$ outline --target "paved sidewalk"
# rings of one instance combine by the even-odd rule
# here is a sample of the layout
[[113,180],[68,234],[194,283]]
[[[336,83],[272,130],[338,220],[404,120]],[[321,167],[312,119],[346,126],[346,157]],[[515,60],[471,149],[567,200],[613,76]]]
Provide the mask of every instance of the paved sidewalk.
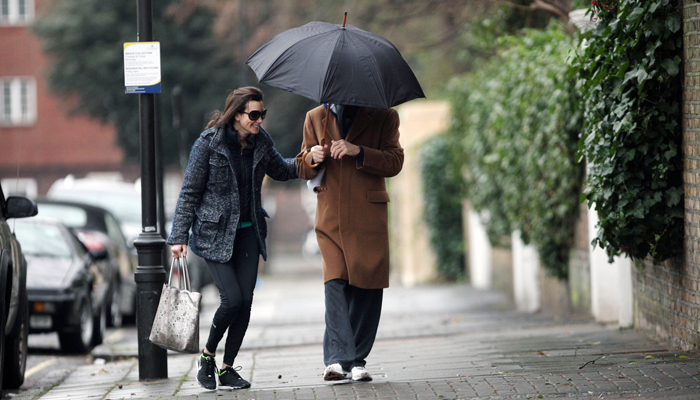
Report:
[[[195,382],[196,355],[168,354],[168,379],[152,382],[139,382],[138,375],[137,347],[135,330],[122,329],[93,351],[93,355],[110,360],[123,356],[125,360],[85,366],[47,375],[38,388],[21,392],[12,399],[126,399],[149,398],[176,399],[403,399],[524,399],[577,397],[610,399],[633,398],[700,399],[700,358],[699,354],[677,351],[634,330],[623,330],[586,321],[561,321],[542,314],[526,314],[515,312],[501,293],[474,290],[467,285],[456,284],[402,288],[397,283],[385,291],[383,311],[378,337],[367,364],[375,379],[367,383],[327,383],[322,380],[323,286],[319,274],[284,275],[278,272],[262,278],[255,295],[251,324],[236,364],[242,366],[241,375],[252,382],[252,388],[238,391],[206,391]],[[218,299],[214,287],[205,289],[200,340],[203,346]],[[218,352],[219,366],[223,354]]]

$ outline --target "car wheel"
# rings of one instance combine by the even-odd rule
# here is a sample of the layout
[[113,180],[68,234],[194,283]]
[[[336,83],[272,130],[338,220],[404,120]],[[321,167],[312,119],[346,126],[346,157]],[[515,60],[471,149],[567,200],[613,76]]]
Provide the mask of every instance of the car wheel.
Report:
[[109,309],[108,318],[108,322],[111,327],[120,328],[123,322],[123,316],[121,310],[121,284],[117,284],[113,289]]
[[91,345],[96,346],[102,344],[104,337],[106,329],[107,321],[107,305],[103,303],[100,307],[98,315],[94,316],[93,323],[93,331],[91,339]]
[[20,280],[20,287],[19,296],[20,302],[17,317],[15,323],[7,337],[4,359],[3,383],[4,389],[17,389],[23,384],[28,348],[28,334],[29,330],[28,315],[28,304],[26,290],[26,273],[24,273]]
[[93,334],[93,326],[94,322],[93,318],[92,305],[89,299],[85,298],[82,302],[80,308],[80,321],[78,327],[72,327],[59,333],[59,341],[61,349],[66,352],[73,353],[88,353]]

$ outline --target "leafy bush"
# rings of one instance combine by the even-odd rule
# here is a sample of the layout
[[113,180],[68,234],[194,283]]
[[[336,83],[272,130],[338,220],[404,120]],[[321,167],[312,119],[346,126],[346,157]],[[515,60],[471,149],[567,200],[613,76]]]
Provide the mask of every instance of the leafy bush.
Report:
[[468,196],[476,210],[487,211],[486,225],[492,243],[498,244],[499,239],[517,229],[521,231],[524,241],[535,244],[546,272],[560,278],[566,278],[568,270],[568,253],[573,241],[574,228],[578,213],[578,200],[583,177],[583,166],[575,160],[581,119],[575,108],[579,97],[573,80],[569,79],[569,55],[575,44],[574,39],[565,33],[561,25],[554,23],[546,30],[525,30],[521,36],[508,36],[500,39],[498,47],[502,49],[496,58],[486,62],[474,72],[453,80],[450,85],[453,118],[452,131],[461,138]]
[[424,218],[428,226],[430,242],[437,256],[437,267],[438,273],[443,279],[452,280],[463,278],[465,273],[463,225],[462,213],[463,183],[459,166],[456,159],[459,155],[455,147],[450,143],[448,135],[440,135],[427,141],[420,150],[420,168],[422,177],[424,198]]
[[587,46],[575,60],[574,66],[583,94],[584,123],[580,147],[580,157],[585,157],[590,165],[588,184],[583,196],[596,206],[600,222],[598,233],[593,243],[605,248],[610,257],[623,252],[638,260],[651,255],[655,261],[661,261],[683,253],[683,195],[680,112],[681,88],[679,69],[682,40],[680,6],[676,0],[622,0],[609,3],[598,2],[592,6],[598,25],[583,36]]

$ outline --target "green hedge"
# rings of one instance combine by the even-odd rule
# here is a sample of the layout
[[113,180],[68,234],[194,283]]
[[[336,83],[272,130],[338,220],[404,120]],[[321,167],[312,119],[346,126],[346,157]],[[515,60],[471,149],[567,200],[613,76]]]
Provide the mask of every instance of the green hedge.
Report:
[[650,255],[657,262],[682,254],[683,249],[683,183],[682,179],[681,84],[680,69],[682,45],[680,2],[665,0],[621,0],[608,3],[600,1],[593,8],[598,25],[585,35],[585,48],[576,59],[574,65],[583,95],[582,106],[585,116],[579,154],[590,163],[589,178],[583,197],[596,207],[600,222],[598,233],[593,243],[605,248],[610,258],[622,252],[639,261]]
[[466,177],[467,195],[474,207],[487,217],[486,226],[492,243],[497,244],[504,235],[508,235],[514,230],[520,230],[525,243],[532,242],[538,250],[543,266],[549,274],[562,278],[567,278],[569,251],[572,245],[575,225],[578,215],[578,200],[583,177],[583,165],[576,160],[577,143],[581,120],[575,104],[581,99],[570,75],[570,54],[577,42],[558,23],[552,23],[547,30],[525,30],[521,36],[508,36],[500,39],[498,56],[484,63],[474,72],[453,80],[449,87],[453,115],[452,132],[462,143],[462,166]]
[[457,160],[460,155],[448,136],[443,134],[432,138],[420,148],[419,166],[422,177],[424,200],[424,208],[423,215],[428,227],[431,245],[436,254],[437,260],[437,270],[440,278],[447,280],[457,280],[465,277],[464,242],[462,213],[463,181]]

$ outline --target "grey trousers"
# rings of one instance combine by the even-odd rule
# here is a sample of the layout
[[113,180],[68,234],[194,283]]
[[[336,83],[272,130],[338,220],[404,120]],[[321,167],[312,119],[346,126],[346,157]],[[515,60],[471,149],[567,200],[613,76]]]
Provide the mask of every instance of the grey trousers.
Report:
[[334,279],[325,283],[325,319],[326,327],[323,344],[324,356],[324,364],[327,366],[334,363],[340,363],[344,371],[349,371],[355,366],[366,366],[365,358],[369,355],[376,337],[382,306],[383,289],[362,289],[349,285],[348,281],[340,279]]

